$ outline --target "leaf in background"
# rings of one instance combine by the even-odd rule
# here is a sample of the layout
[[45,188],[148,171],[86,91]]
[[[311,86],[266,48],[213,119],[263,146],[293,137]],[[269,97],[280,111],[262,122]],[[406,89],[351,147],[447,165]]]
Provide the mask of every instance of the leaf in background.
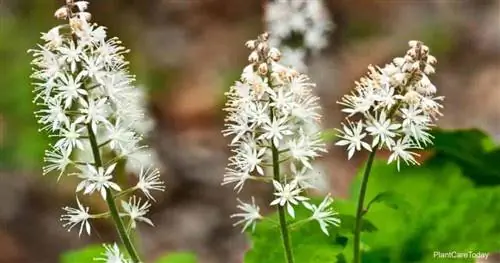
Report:
[[[348,233],[352,234],[354,233],[356,217],[352,215],[340,214],[338,216],[342,222],[340,227],[342,231],[340,232],[344,233]],[[376,226],[371,222],[364,218],[361,221],[361,231],[364,232],[373,232],[378,230]]]
[[60,259],[60,263],[83,263],[94,262],[94,258],[98,257],[103,253],[106,251],[102,245],[92,245],[81,249],[68,251],[63,253]]
[[378,194],[367,204],[366,209],[368,211],[369,211],[371,206],[376,203],[382,203],[391,208],[396,210],[400,210],[407,215],[410,212],[411,208],[411,204],[405,200],[403,196],[393,191],[385,191]]
[[180,252],[176,253],[170,253],[167,255],[159,259],[156,263],[197,263],[197,259],[195,255],[193,253],[185,252]]
[[497,163],[500,158],[500,149],[495,145],[494,141],[483,132],[477,129],[449,131],[441,130],[436,130],[431,133],[435,136],[433,148],[437,154],[429,161],[440,163],[444,160],[451,160],[457,163],[461,168],[464,175],[468,177],[476,184],[480,186],[491,185],[496,185],[500,184],[500,167]]

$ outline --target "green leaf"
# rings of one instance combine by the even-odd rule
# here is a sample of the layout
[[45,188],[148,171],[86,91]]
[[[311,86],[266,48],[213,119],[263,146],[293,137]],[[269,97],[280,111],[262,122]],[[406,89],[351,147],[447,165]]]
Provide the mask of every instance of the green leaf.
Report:
[[451,131],[437,130],[433,131],[434,141],[434,145],[433,149],[437,154],[430,160],[438,163],[444,160],[452,161],[459,165],[464,175],[468,177],[476,184],[481,186],[490,185],[500,185],[500,166],[497,165],[497,161],[500,160],[500,149],[495,145],[494,141],[483,132],[476,129],[465,130]]
[[156,263],[194,263],[198,262],[196,257],[193,253],[183,252],[180,252],[176,253],[171,253],[159,259]]
[[[434,263],[433,251],[496,251],[500,245],[500,223],[495,215],[500,214],[500,186],[493,180],[481,180],[494,178],[499,168],[495,167],[500,157],[493,158],[499,150],[485,134],[476,130],[466,131],[438,131],[434,133],[436,137],[436,148],[428,148],[436,154],[419,166],[403,167],[399,172],[394,165],[387,165],[385,160],[375,160],[370,177],[366,199],[373,200],[369,212],[364,217],[377,226],[378,231],[362,233],[361,239],[371,249],[363,251],[363,263],[396,263],[407,262]],[[407,203],[411,213],[409,217],[400,212],[407,209],[399,201],[399,197]],[[355,190],[363,171],[359,171],[352,190]],[[351,254],[346,247],[342,253],[347,257]],[[355,199],[340,203],[353,205]],[[471,263],[471,259],[454,261]],[[376,203],[383,203],[386,205],[373,205]]]
[[391,208],[396,210],[400,209],[404,211],[402,212],[408,213],[411,208],[411,205],[405,200],[403,196],[393,191],[385,191],[376,195],[368,204],[366,208],[367,213],[369,211],[371,206],[376,203],[382,203]]
[[93,258],[99,257],[105,250],[103,246],[101,245],[93,245],[77,250],[71,250],[63,253],[61,257],[60,258],[60,263],[81,263],[94,262]]
[[[354,233],[356,220],[355,216],[343,214],[339,214],[338,217],[341,221],[341,225],[340,226],[341,230],[345,230],[341,232],[343,233]],[[361,231],[364,232],[373,232],[378,230],[377,228],[373,223],[368,220],[364,218],[362,218],[361,223]]]

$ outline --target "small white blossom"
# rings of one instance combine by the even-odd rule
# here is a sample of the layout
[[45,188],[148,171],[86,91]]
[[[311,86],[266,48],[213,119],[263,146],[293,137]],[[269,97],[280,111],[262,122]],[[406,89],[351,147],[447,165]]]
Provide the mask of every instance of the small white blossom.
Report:
[[91,228],[90,224],[88,221],[91,217],[89,213],[89,207],[84,207],[80,202],[78,198],[76,198],[78,207],[79,208],[65,207],[62,209],[67,213],[62,215],[60,220],[63,222],[63,227],[68,227],[68,232],[75,226],[80,225],[79,235],[81,235],[84,229],[90,236]]
[[59,171],[58,179],[59,179],[66,170],[67,166],[73,163],[71,159],[71,148],[54,147],[53,146],[51,150],[46,150],[45,153],[44,162],[47,164],[43,168],[43,174],[49,173],[53,171]]
[[348,121],[348,126],[342,123],[343,129],[338,131],[340,135],[339,136],[340,140],[335,143],[336,145],[343,146],[347,145],[348,155],[348,160],[353,156],[355,151],[359,151],[363,148],[371,152],[371,146],[367,143],[361,140],[366,137],[366,133],[363,132],[363,125],[362,121],[358,121],[357,124],[352,123]]
[[148,224],[152,226],[154,226],[154,225],[151,220],[145,217],[145,216],[148,212],[151,205],[149,202],[145,201],[145,202],[141,204],[141,198],[137,198],[136,196],[131,196],[133,197],[130,197],[128,202],[126,202],[122,200],[121,205],[122,203],[122,207],[125,212],[120,215],[125,216],[126,216],[130,218],[130,224],[132,229],[136,228],[136,221],[140,221]]
[[319,206],[312,204],[308,203],[304,203],[304,206],[308,209],[314,213],[310,218],[312,220],[316,220],[319,224],[322,231],[327,235],[329,235],[328,228],[327,230],[328,225],[339,226],[341,222],[339,218],[335,217],[338,213],[334,211],[331,206],[333,202],[333,200],[328,194],[324,199]]
[[393,163],[391,162],[396,161],[398,170],[400,169],[400,159],[402,159],[407,164],[418,165],[419,163],[415,160],[415,156],[419,156],[420,155],[416,153],[409,150],[411,150],[417,148],[417,147],[407,140],[403,139],[399,139],[394,145],[392,150],[392,154],[389,156],[388,163]]
[[251,227],[254,232],[257,221],[263,218],[261,214],[260,213],[260,208],[255,204],[255,200],[253,196],[252,199],[252,203],[245,203],[243,202],[239,199],[237,199],[238,203],[240,203],[236,207],[244,212],[236,213],[231,215],[231,218],[236,217],[240,217],[241,219],[235,223],[234,222],[234,226],[238,225],[243,224],[242,232],[243,232],[249,227]]
[[146,168],[146,169],[142,166],[139,174],[138,177],[139,178],[138,182],[136,186],[139,189],[145,194],[147,198],[154,200],[155,200],[152,195],[151,192],[152,190],[159,191],[164,191],[165,189],[164,183],[165,182],[161,181],[160,175],[160,171],[158,169],[151,167]]
[[308,200],[308,198],[300,195],[302,191],[298,186],[296,179],[289,183],[287,183],[283,186],[282,184],[275,180],[273,180],[273,185],[275,189],[275,193],[273,194],[277,197],[270,204],[271,206],[276,205],[283,206],[281,207],[286,207],[288,213],[291,217],[295,217],[295,213],[293,205],[297,205],[299,202],[303,202]]
[[107,199],[107,194],[106,192],[108,188],[113,189],[117,191],[121,191],[121,188],[115,183],[111,181],[113,177],[112,173],[117,163],[111,165],[107,168],[99,167],[97,169],[92,165],[87,165],[85,171],[78,176],[83,180],[77,185],[76,192],[84,190],[84,194],[90,194],[96,191],[100,193],[103,199]]

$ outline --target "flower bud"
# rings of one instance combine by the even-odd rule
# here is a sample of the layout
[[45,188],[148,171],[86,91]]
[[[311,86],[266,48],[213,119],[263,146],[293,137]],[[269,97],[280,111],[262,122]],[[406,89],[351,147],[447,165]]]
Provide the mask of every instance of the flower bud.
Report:
[[397,57],[393,59],[393,63],[397,66],[400,67],[405,63],[405,59],[401,57]]
[[436,58],[434,56],[430,55],[428,55],[427,58],[427,63],[431,64],[432,65],[436,64],[437,62]]
[[408,43],[410,47],[415,48],[419,42],[420,41],[412,40],[410,41],[408,42],[410,43]]
[[263,41],[267,41],[269,38],[269,34],[270,33],[266,32],[262,34],[261,37]]
[[247,48],[252,49],[252,50],[256,48],[256,41],[254,40],[250,40],[246,42],[245,45]]
[[268,71],[268,68],[267,63],[261,63],[258,68],[258,70],[259,74],[264,75],[266,75]]
[[68,10],[66,6],[64,6],[60,8],[55,11],[54,16],[58,19],[67,19],[68,15]]
[[268,45],[267,42],[262,42],[257,45],[257,50],[260,52],[264,52],[268,49]]
[[435,71],[434,67],[428,64],[427,64],[424,69],[424,73],[427,74],[434,74],[435,72]]
[[82,12],[86,10],[87,10],[88,6],[89,3],[86,1],[78,1],[74,3],[77,8],[80,12]]
[[248,58],[249,62],[254,63],[258,62],[259,60],[259,56],[257,52],[255,51],[251,52],[251,53]]
[[273,61],[277,61],[276,62],[280,60],[281,54],[279,50],[275,48],[271,48],[269,52],[268,51],[268,55]]

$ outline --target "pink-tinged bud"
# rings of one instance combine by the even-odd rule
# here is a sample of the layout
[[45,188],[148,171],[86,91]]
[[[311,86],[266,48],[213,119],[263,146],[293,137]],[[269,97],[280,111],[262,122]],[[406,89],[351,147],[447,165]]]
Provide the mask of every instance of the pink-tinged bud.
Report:
[[271,48],[268,54],[268,55],[272,60],[277,62],[278,61],[280,60],[281,56],[281,54],[279,50],[275,48]]
[[254,40],[250,40],[246,42],[245,45],[247,48],[252,49],[252,50],[256,48],[256,41]]
[[434,74],[435,72],[435,71],[434,67],[428,64],[427,64],[424,69],[424,73],[430,75],[430,74]]
[[405,59],[401,57],[397,57],[393,59],[393,63],[397,66],[400,67],[405,63]]
[[428,55],[427,59],[427,63],[432,64],[430,65],[435,65],[437,62],[436,58],[434,56],[430,55]]
[[408,43],[410,47],[415,48],[419,42],[420,41],[414,40],[410,40],[412,41],[408,41],[410,42]]
[[261,63],[258,68],[258,72],[262,75],[266,75],[268,71],[268,65],[265,63]]
[[77,8],[80,12],[82,12],[86,10],[87,10],[89,2],[87,1],[78,1],[74,3]]
[[266,32],[261,35],[261,36],[264,41],[267,41],[269,38],[269,34],[270,33]]
[[262,42],[257,45],[257,49],[259,52],[263,52],[267,50],[268,49],[268,45],[267,42]]

